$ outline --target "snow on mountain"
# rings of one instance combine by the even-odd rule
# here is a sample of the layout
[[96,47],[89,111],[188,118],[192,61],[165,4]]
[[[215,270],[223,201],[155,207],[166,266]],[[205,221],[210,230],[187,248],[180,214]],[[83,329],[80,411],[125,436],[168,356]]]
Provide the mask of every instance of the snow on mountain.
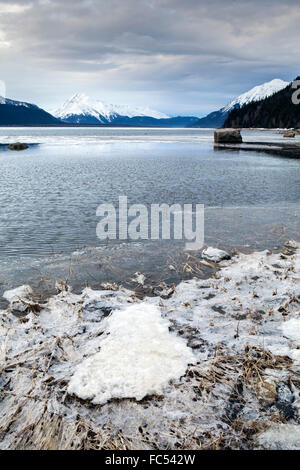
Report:
[[41,108],[36,105],[31,103],[13,100],[0,96],[0,104],[1,108],[0,117],[0,125],[3,126],[21,125],[22,126],[59,125],[63,123]]
[[242,94],[232,101],[226,106],[216,111],[215,111],[200,119],[194,124],[194,127],[205,128],[218,128],[222,127],[226,120],[229,113],[235,108],[243,107],[242,106],[251,102],[255,102],[264,99],[285,88],[289,85],[289,82],[286,82],[280,79],[274,79],[271,81],[255,87],[248,91]]
[[125,116],[130,118],[138,116],[142,116],[151,117],[157,119],[166,119],[170,117],[163,113],[159,112],[147,107],[146,108],[140,107],[134,107],[123,105],[117,105],[109,104],[96,100],[95,101],[86,95],[81,93],[74,95],[62,105],[62,107],[52,113],[54,116],[63,120],[71,117],[72,116],[88,116],[99,120],[99,122],[104,123],[113,121],[117,116]]
[[33,104],[28,103],[14,100],[8,99],[2,96],[0,96],[0,104],[3,105],[18,106],[23,106],[28,108],[31,107],[37,108],[37,106]]
[[289,82],[286,82],[280,79],[274,79],[271,81],[255,87],[248,91],[249,92],[244,93],[238,97],[221,110],[227,113],[233,109],[238,106],[241,107],[246,104],[253,102],[259,101],[273,95],[275,93],[285,88],[289,85]]

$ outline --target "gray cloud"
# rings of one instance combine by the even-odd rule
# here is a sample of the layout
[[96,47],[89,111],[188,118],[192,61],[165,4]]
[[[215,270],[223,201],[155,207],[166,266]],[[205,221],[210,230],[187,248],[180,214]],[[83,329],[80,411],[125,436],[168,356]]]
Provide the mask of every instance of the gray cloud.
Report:
[[257,1],[213,0],[207,1],[193,0],[65,0],[0,1],[0,43],[1,79],[6,81],[8,96],[30,100],[45,106],[55,106],[75,91],[84,91],[100,99],[136,104],[149,104],[167,112],[175,114],[180,113],[203,114],[224,104],[232,97],[259,83],[276,77],[291,79],[298,74],[300,5],[298,1],[261,0]]

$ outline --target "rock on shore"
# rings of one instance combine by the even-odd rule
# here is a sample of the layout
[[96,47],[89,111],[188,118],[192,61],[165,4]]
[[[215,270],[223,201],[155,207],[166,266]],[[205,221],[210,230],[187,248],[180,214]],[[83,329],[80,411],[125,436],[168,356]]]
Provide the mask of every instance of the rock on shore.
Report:
[[19,151],[28,149],[28,145],[24,143],[17,142],[8,145],[8,149],[14,151]]
[[285,133],[284,131],[283,137],[288,138],[295,138],[296,134],[296,132],[294,131],[286,131]]
[[214,139],[215,143],[223,143],[221,144],[230,143],[236,143],[238,144],[243,142],[240,130],[234,129],[219,129],[214,132]]

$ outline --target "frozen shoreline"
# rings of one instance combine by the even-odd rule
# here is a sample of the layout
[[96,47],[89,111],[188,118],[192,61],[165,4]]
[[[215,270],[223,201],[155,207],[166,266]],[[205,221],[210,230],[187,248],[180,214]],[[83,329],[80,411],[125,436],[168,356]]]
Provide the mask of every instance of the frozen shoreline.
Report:
[[[12,310],[27,309],[27,316],[14,315],[9,310],[0,312],[1,365],[0,448],[119,448],[138,449],[169,448],[175,449],[220,448],[300,448],[299,428],[300,316],[300,247],[290,245],[280,254],[272,254],[267,251],[248,255],[240,254],[228,261],[222,261],[220,271],[211,279],[185,281],[178,285],[172,296],[138,299],[132,291],[108,284],[100,291],[85,289],[81,295],[73,294],[67,286],[60,284],[59,293],[42,306],[34,305],[27,287],[8,295]],[[69,386],[72,377],[82,362],[98,354],[105,363],[103,383],[107,378],[105,399],[91,403],[92,397],[78,398],[75,389]],[[153,341],[137,323],[139,309],[146,325],[147,314],[155,309],[156,314],[148,328],[164,328],[154,348],[148,348]],[[173,356],[174,366],[169,382],[160,381],[158,354],[167,361]],[[130,330],[119,328],[120,314],[133,307],[138,315],[132,317]],[[118,363],[110,363],[109,348],[116,357],[120,356],[127,367],[126,381],[118,369]],[[186,355],[186,365],[172,354],[178,340]],[[114,334],[110,336],[112,320],[115,326]],[[140,349],[140,360],[134,361],[132,353],[136,358]],[[124,331],[128,341],[121,336],[120,331]],[[109,347],[102,345],[110,339]],[[95,395],[95,382],[91,390]]]

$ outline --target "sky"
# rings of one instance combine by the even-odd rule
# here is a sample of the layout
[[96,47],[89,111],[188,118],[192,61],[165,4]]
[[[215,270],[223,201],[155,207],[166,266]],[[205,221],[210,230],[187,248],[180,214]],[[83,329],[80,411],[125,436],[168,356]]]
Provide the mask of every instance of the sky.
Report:
[[257,85],[275,78],[291,81],[300,74],[299,52],[300,46],[300,0],[225,0],[30,0],[0,0],[0,81],[5,83],[7,97],[35,103],[48,110],[55,109],[76,92],[85,93],[93,98],[116,104],[125,104],[137,106],[148,106],[171,115],[191,115],[202,116],[225,105],[238,95]]

